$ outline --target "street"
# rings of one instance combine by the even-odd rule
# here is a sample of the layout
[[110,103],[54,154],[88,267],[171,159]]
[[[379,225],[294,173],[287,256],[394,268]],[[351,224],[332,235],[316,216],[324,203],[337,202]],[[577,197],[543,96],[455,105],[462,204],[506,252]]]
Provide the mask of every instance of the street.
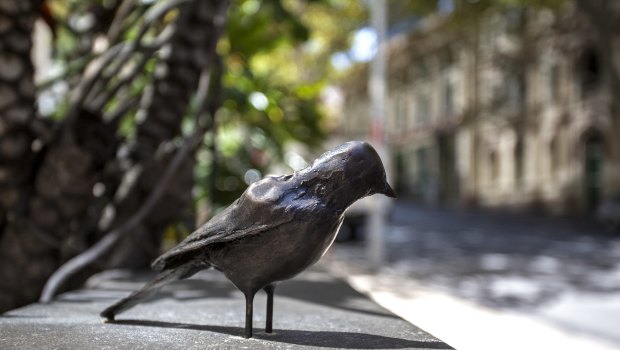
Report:
[[[407,203],[396,203],[393,208],[389,227],[385,236],[386,264],[380,275],[417,283],[423,286],[491,310],[498,310],[525,316],[566,331],[600,339],[620,348],[620,333],[617,328],[620,323],[620,235],[608,232],[601,226],[587,219],[542,217],[523,214],[495,213],[427,208]],[[363,242],[339,243],[330,259],[346,264],[350,273],[363,272],[365,265],[365,247]]]

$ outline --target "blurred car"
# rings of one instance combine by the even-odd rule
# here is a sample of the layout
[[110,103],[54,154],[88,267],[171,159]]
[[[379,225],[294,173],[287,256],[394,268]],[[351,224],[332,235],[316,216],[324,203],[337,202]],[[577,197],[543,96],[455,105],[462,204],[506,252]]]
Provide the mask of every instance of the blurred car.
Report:
[[336,237],[336,242],[355,241],[361,239],[361,233],[364,228],[371,209],[371,204],[369,198],[365,198],[356,202],[347,209],[343,223]]
[[597,219],[602,222],[606,224],[611,230],[616,231],[620,231],[620,192],[604,200],[598,208],[596,214]]
[[[341,242],[363,240],[367,232],[367,224],[372,211],[375,206],[372,198],[366,197],[356,202],[347,209],[343,223],[336,237],[336,242]],[[388,200],[385,204],[386,215],[385,219],[389,222],[391,219],[391,210],[392,202]]]

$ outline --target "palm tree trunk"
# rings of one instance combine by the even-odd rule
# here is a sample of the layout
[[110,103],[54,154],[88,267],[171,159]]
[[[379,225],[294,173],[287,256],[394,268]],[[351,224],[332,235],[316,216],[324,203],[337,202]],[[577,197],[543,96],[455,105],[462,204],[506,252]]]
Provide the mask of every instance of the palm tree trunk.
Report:
[[[110,199],[94,197],[94,184],[105,183],[109,165],[117,166],[117,140],[115,126],[104,122],[99,114],[78,107],[75,117],[59,124],[36,117],[33,66],[30,60],[31,32],[41,2],[32,0],[1,0],[0,8],[0,312],[37,300],[40,292],[47,279],[61,264],[93,244],[92,238],[96,236],[102,209]],[[139,209],[157,184],[161,172],[171,160],[173,152],[154,152],[163,144],[180,135],[181,122],[198,84],[200,74],[213,58],[215,46],[223,25],[228,1],[194,1],[182,4],[176,24],[176,32],[170,40],[169,56],[163,61],[153,84],[151,98],[143,101],[146,120],[138,126],[137,139],[134,146],[134,169],[142,169],[138,178],[129,189],[126,196],[114,203],[117,213],[116,224],[120,224]],[[193,184],[193,159],[183,163],[173,183],[148,217],[108,256],[109,260],[97,269],[112,265],[144,266],[158,253],[163,229],[189,211],[192,202],[191,191]],[[35,141],[39,136],[32,125],[47,125],[43,130],[55,129],[53,137]]]
[[34,138],[30,126],[35,114],[35,90],[33,78],[33,66],[30,59],[31,41],[31,34],[41,1],[31,0],[5,0],[0,3],[0,229],[11,211],[24,211],[28,193],[27,189],[32,167],[31,160],[32,156],[31,145]]
[[[31,146],[35,136],[31,128],[32,121],[35,117],[35,90],[33,78],[34,69],[30,57],[30,51],[32,46],[31,35],[41,1],[31,0],[6,0],[0,2],[0,267],[0,312],[29,301],[36,296],[36,290],[24,288],[24,284],[16,282],[21,278],[28,281],[31,275],[45,275],[45,265],[27,267],[19,263],[38,253],[40,247],[50,243],[41,241],[35,232],[26,228],[27,223],[20,219],[29,209],[29,198],[31,191],[31,182],[33,170],[33,154]],[[10,269],[17,264],[20,268]]]

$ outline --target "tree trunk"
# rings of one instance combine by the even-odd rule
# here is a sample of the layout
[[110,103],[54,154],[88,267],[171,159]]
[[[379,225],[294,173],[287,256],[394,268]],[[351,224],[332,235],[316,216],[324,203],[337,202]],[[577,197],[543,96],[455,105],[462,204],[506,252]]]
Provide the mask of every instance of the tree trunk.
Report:
[[54,243],[41,238],[21,217],[29,210],[28,206],[33,166],[31,144],[35,137],[30,127],[35,115],[35,91],[33,77],[33,66],[30,59],[31,41],[31,34],[41,1],[13,0],[0,1],[0,232],[0,308],[0,312],[12,307],[26,303],[36,296],[36,290],[27,288],[30,278],[34,279],[52,271],[46,271],[46,264],[26,266],[23,262],[34,257],[45,247]]
[[[223,29],[228,1],[205,1],[195,0],[182,7],[177,23],[177,27],[167,50],[168,54],[158,65],[154,84],[143,100],[146,119],[138,125],[134,156],[139,161],[140,171],[139,178],[129,195],[117,204],[117,213],[122,213],[115,222],[119,224],[136,211],[158,181],[162,171],[168,164],[172,154],[162,154],[156,156],[157,152],[166,152],[161,149],[162,144],[180,136],[182,119],[187,115],[189,105],[197,89],[202,71],[210,69],[215,56],[215,47]],[[114,254],[114,265],[141,267],[148,267],[151,261],[159,255],[163,232],[171,222],[182,220],[192,214],[192,190],[194,183],[193,172],[194,158],[189,156],[178,171],[176,180],[167,191],[163,200],[161,200],[141,227],[143,233],[138,245],[135,237],[127,238],[133,242],[125,241]]]
[[31,41],[31,34],[41,1],[29,0],[5,0],[0,3],[0,232],[3,225],[13,211],[22,212],[26,210],[29,183],[32,167],[32,157],[31,146],[34,136],[30,126],[35,114],[35,90],[33,78],[33,66],[30,59]]
[[[98,227],[104,206],[112,204],[118,214],[108,227],[118,225],[139,210],[158,182],[161,173],[175,153],[160,146],[180,135],[181,122],[197,85],[200,74],[213,58],[215,46],[223,27],[227,1],[192,1],[181,5],[175,33],[170,40],[170,55],[162,62],[152,88],[153,94],[144,100],[145,121],[139,125],[132,167],[126,171],[126,179],[132,173],[140,175],[125,190],[125,196],[115,192],[118,186],[116,176],[107,187],[109,172],[118,173],[117,151],[119,146],[115,123],[106,123],[99,112],[86,111],[80,102],[74,106],[75,117],[56,124],[36,117],[32,64],[30,60],[31,34],[40,3],[36,1],[2,0],[0,6],[0,267],[0,312],[37,300],[40,292],[48,277],[65,261],[88,248],[101,234]],[[174,182],[166,191],[164,196],[137,229],[126,237],[97,269],[112,266],[145,266],[158,253],[163,229],[191,211],[191,191],[193,184],[193,160],[191,156],[180,168]],[[103,196],[94,194],[95,185],[104,185],[106,192]],[[43,131],[41,136],[32,130]]]

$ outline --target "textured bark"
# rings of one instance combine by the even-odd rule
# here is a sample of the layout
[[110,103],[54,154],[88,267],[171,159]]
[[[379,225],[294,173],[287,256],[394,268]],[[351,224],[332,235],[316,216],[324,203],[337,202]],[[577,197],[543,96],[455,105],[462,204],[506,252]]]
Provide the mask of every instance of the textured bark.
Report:
[[216,43],[223,28],[227,1],[193,1],[183,5],[177,24],[176,31],[172,38],[167,51],[168,55],[159,63],[153,88],[145,99],[146,118],[138,127],[136,148],[139,158],[147,158],[152,156],[161,143],[179,135],[182,119],[187,111],[189,103],[197,88],[201,73],[205,69],[207,69],[212,61]]
[[[186,216],[191,215],[192,203],[191,189],[193,185],[193,170],[194,164],[193,155],[183,161],[176,171],[174,180],[165,191],[161,199],[154,206],[149,215],[139,224],[135,230],[128,234],[116,245],[114,250],[105,255],[105,267],[110,268],[122,267],[143,268],[148,268],[152,260],[160,254],[161,241],[163,232],[167,226],[176,221],[182,220]],[[137,175],[128,186],[128,192],[115,205],[116,216],[111,226],[116,227],[121,225],[132,217],[141,207],[146,199],[152,192],[159,181],[163,171],[174,156],[175,148],[163,153],[133,168]]]
[[35,114],[35,89],[33,79],[33,67],[30,60],[31,38],[30,34],[36,18],[41,1],[29,0],[5,0],[0,2],[0,217],[0,227],[6,215],[14,210],[23,211],[26,206],[28,183],[32,165],[30,161],[32,157],[31,146],[34,136],[30,128],[30,124]]
[[[0,312],[35,301],[48,277],[65,261],[88,248],[102,235],[98,226],[104,206],[111,203],[117,214],[108,228],[120,225],[140,209],[158,182],[160,174],[170,161],[173,147],[160,147],[180,134],[181,120],[196,89],[200,75],[214,55],[215,44],[222,29],[227,1],[194,1],[182,4],[175,33],[170,40],[170,55],[162,61],[149,98],[142,100],[146,118],[139,127],[134,149],[133,165],[126,175],[137,174],[133,181],[115,196],[116,202],[109,203],[118,186],[119,161],[116,157],[119,145],[114,124],[104,122],[100,113],[89,112],[80,101],[71,107],[72,117],[57,125],[35,117],[35,91],[32,77],[33,69],[29,54],[32,27],[40,3],[35,1],[3,0],[0,4],[0,267]],[[194,162],[192,157],[181,166],[173,182],[145,219],[95,269],[113,266],[144,266],[158,253],[162,229],[190,212]],[[98,183],[105,185],[106,193],[101,197],[94,197],[93,186]],[[40,150],[32,151],[31,143],[40,137]]]
[[[186,115],[189,104],[197,89],[202,72],[209,69],[215,56],[215,47],[224,25],[228,1],[192,1],[181,8],[176,29],[168,48],[168,55],[159,63],[153,87],[143,101],[146,118],[138,127],[135,148],[135,156],[140,163],[141,171],[138,179],[128,195],[118,203],[116,212],[121,214],[116,221],[121,224],[128,215],[137,211],[138,206],[151,191],[170,159],[169,155],[153,157],[157,150],[164,152],[160,147],[164,143],[180,135],[182,118]],[[140,240],[141,244],[135,244],[136,236],[128,237],[110,260],[115,265],[143,267],[148,266],[151,260],[158,256],[163,232],[171,222],[182,220],[191,214],[194,159],[190,156],[178,171],[176,180],[166,192],[165,199],[160,202],[143,224],[143,236]]]
[[95,232],[102,206],[93,195],[93,186],[105,176],[104,166],[114,157],[116,144],[114,131],[107,129],[98,117],[84,112],[74,125],[66,125],[67,131],[72,137],[64,136],[46,146],[46,150],[38,157],[43,159],[32,179],[30,194],[27,201],[28,205],[24,212],[12,212],[11,219],[7,221],[1,241],[0,248],[0,310],[4,310],[36,300],[43,285],[52,272],[66,260],[87,247],[89,234]]
[[[8,269],[14,264],[16,257],[20,261],[39,253],[40,249],[57,243],[44,238],[26,222],[19,217],[28,210],[29,186],[33,167],[31,145],[35,137],[30,127],[35,114],[35,91],[33,79],[33,67],[30,59],[31,33],[41,1],[8,0],[0,2],[0,267],[0,312],[14,305],[19,305],[32,299],[36,291],[29,289],[22,290],[22,283],[14,283],[21,278],[26,283],[30,283],[30,276],[45,274],[45,263],[25,266],[26,270]],[[53,215],[46,215],[46,220],[54,220]]]

